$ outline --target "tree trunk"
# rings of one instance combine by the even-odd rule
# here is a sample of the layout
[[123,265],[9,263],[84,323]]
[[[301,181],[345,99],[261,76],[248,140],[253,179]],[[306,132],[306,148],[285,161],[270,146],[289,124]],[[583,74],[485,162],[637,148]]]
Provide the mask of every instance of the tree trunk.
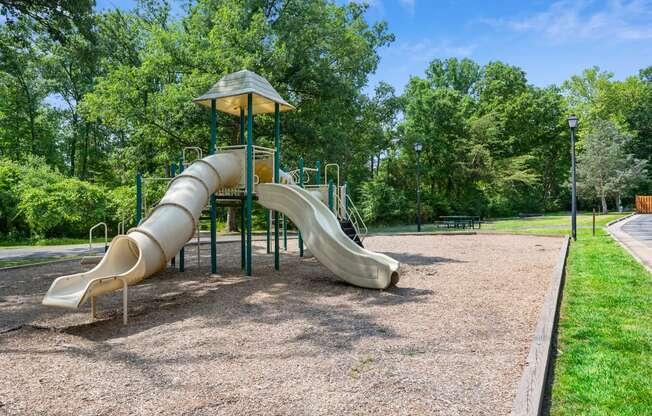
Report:
[[81,176],[82,180],[87,178],[88,166],[88,156],[89,146],[88,127],[86,123],[82,123],[82,126],[84,134],[84,152],[82,162],[82,172]]
[[601,195],[602,212],[603,214],[607,214],[608,212],[607,202],[606,195],[604,194]]
[[234,232],[238,231],[236,221],[236,208],[234,207],[229,207],[227,213],[227,232]]
[[78,116],[76,112],[73,112],[73,120],[72,118],[73,128],[72,135],[69,152],[70,164],[70,175],[73,176],[75,175],[76,155],[76,151],[78,128]]

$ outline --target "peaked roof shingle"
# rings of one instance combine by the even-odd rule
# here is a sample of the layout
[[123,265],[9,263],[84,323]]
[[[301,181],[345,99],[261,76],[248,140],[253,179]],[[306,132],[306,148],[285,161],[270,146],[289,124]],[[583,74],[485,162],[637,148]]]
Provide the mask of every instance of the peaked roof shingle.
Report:
[[226,75],[211,87],[209,91],[199,97],[192,99],[194,103],[210,107],[212,99],[216,99],[218,110],[224,112],[235,115],[240,115],[240,108],[247,110],[247,95],[252,92],[253,114],[273,113],[275,109],[274,103],[278,103],[281,111],[290,111],[295,108],[285,101],[266,79],[251,71],[246,70],[242,70],[237,72]]

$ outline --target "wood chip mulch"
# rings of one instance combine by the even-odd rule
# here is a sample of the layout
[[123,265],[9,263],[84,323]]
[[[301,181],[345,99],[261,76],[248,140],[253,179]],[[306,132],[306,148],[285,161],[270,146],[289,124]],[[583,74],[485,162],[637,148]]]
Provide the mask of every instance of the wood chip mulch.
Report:
[[402,263],[399,285],[384,292],[358,288],[339,282],[307,252],[308,258],[298,258],[295,240],[282,256],[281,272],[273,271],[273,256],[265,254],[264,242],[256,242],[253,279],[242,277],[238,244],[219,244],[219,275],[209,275],[208,251],[202,251],[202,266],[197,268],[193,249],[189,249],[185,274],[169,268],[129,291],[130,323],[125,328],[121,321],[121,293],[99,298],[99,320],[90,321],[88,304],[78,312],[42,307],[40,301],[54,277],[84,269],[74,262],[0,272],[0,414],[41,415],[416,415],[504,415],[509,413],[562,239],[511,235],[471,235],[463,236],[378,236],[365,239],[366,247],[392,256]]

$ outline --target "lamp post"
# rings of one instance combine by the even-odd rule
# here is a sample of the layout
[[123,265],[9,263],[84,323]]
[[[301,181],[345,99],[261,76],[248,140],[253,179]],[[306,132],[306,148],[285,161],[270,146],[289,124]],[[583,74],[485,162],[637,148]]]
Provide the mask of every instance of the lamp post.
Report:
[[575,146],[575,130],[577,126],[579,119],[574,115],[568,116],[568,123],[570,130],[571,147],[572,175],[572,225],[571,223],[572,231],[572,237],[576,242],[577,236],[576,222],[577,210],[576,180],[576,169]]
[[420,203],[420,154],[423,149],[423,144],[417,141],[414,145],[414,151],[415,149],[417,163],[416,168],[416,193],[417,213],[416,217],[417,223],[417,232],[421,232],[421,226]]

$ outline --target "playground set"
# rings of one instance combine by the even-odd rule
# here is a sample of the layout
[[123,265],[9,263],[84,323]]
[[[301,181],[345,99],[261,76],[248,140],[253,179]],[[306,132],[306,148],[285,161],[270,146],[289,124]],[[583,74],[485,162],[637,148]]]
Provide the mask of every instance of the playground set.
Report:
[[[399,280],[399,262],[385,255],[364,249],[361,243],[367,228],[348,196],[346,183],[340,186],[339,167],[335,164],[325,164],[323,183],[320,162],[313,168],[305,167],[301,158],[297,170],[285,172],[280,169],[281,140],[280,127],[280,113],[294,110],[264,78],[250,71],[244,70],[225,76],[206,93],[192,101],[210,108],[210,137],[209,156],[203,157],[200,148],[184,148],[177,168],[173,166],[170,178],[153,178],[137,177],[137,200],[136,227],[114,237],[101,261],[90,271],[56,278],[43,300],[44,305],[77,309],[91,299],[91,314],[95,317],[97,296],[123,289],[123,322],[127,324],[128,286],[136,284],[166,267],[169,261],[179,259],[179,271],[185,270],[185,244],[197,237],[199,254],[199,233],[203,209],[209,205],[211,273],[217,273],[217,205],[239,205],[241,213],[241,252],[242,266],[247,276],[252,276],[252,218],[254,197],[267,211],[267,250],[271,253],[271,227],[273,223],[274,270],[280,270],[280,224],[282,215],[284,241],[287,249],[287,217],[298,229],[299,250],[302,257],[304,244],[319,261],[341,279],[354,285],[367,288],[385,289]],[[217,147],[217,110],[240,117],[240,145]],[[274,149],[254,145],[252,127],[254,114],[274,114]],[[148,209],[145,188],[152,181],[167,181],[167,191],[158,203]],[[196,152],[194,161],[189,162],[187,152]],[[335,169],[335,181],[327,175]],[[311,184],[310,177],[314,172],[315,181]]]

